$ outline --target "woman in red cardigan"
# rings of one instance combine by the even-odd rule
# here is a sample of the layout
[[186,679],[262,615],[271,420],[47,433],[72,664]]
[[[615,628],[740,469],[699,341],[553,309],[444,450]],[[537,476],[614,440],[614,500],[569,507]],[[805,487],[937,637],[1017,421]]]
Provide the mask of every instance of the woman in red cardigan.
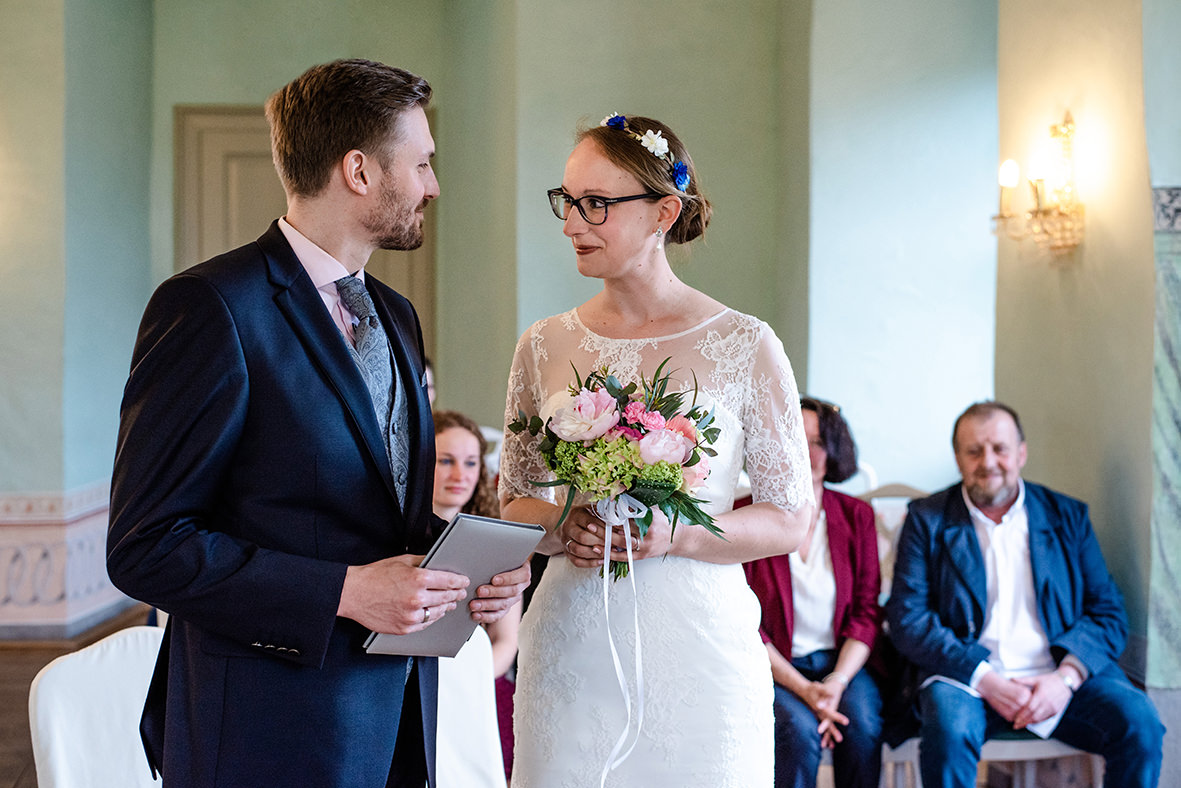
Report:
[[864,668],[880,632],[881,612],[877,598],[881,583],[873,509],[867,503],[824,487],[824,482],[841,483],[856,472],[856,449],[848,427],[837,406],[805,396],[801,402],[816,501],[820,503],[798,551],[745,564],[748,581],[762,604],[761,634],[769,653],[775,685],[775,720],[776,725],[775,788],[815,788],[822,747],[833,748],[834,781],[838,788],[877,788],[881,759],[882,704],[880,690]]

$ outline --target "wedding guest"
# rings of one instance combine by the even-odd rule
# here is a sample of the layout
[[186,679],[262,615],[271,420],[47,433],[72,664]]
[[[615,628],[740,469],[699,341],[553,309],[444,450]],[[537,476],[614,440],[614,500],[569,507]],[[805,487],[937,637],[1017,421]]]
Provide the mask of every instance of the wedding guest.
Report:
[[[646,536],[607,527],[586,506],[578,506],[558,525],[562,507],[552,488],[535,485],[553,478],[529,432],[506,433],[499,480],[503,514],[511,519],[545,524],[550,530],[538,548],[552,557],[522,622],[515,718],[514,788],[599,785],[605,768],[607,786],[770,786],[773,777],[772,675],[757,631],[760,607],[742,572],[741,562],[794,550],[812,517],[813,495],[795,380],[781,343],[767,323],[736,311],[682,282],[668,262],[666,244],[687,244],[703,234],[712,214],[696,169],[678,135],[655,118],[615,115],[578,133],[559,188],[549,190],[550,207],[570,240],[579,274],[602,281],[602,290],[579,307],[536,323],[520,337],[509,377],[506,423],[519,415],[548,417],[572,381],[572,366],[584,374],[607,365],[623,382],[652,376],[666,357],[671,390],[691,391],[697,381],[697,402],[715,410],[717,455],[697,496],[725,533],[724,541],[698,526],[681,523],[674,531],[658,511]],[[628,680],[627,697],[644,708],[635,749],[620,762],[611,753],[632,719],[608,649],[608,619],[622,665],[641,666],[642,687]],[[634,561],[629,577],[603,592],[604,551],[622,558],[626,539],[633,539]],[[750,472],[754,503],[732,512],[735,480],[744,464]]]
[[1117,662],[1127,643],[1127,619],[1121,593],[1109,573],[1085,503],[1023,478],[1028,449],[1017,411],[999,401],[980,401],[968,407],[955,421],[950,441],[962,481],[911,504],[900,535],[894,579],[887,610],[891,636],[901,654],[919,668],[915,680],[921,724],[920,769],[923,784],[963,788],[974,787],[982,744],[1001,732],[1023,729],[1105,757],[1104,785],[1116,788],[1156,788],[1161,772],[1165,729],[1150,698],[1130,682]]
[[837,405],[806,396],[801,401],[804,428],[808,442],[813,490],[818,504],[798,551],[745,563],[748,580],[762,603],[761,634],[767,649],[775,682],[775,788],[815,788],[822,748],[833,749],[833,777],[837,788],[877,788],[881,769],[882,701],[878,686],[865,666],[880,633],[881,611],[877,602],[880,574],[873,509],[869,504],[825,487],[825,483],[841,483],[857,472],[856,448],[847,424]]

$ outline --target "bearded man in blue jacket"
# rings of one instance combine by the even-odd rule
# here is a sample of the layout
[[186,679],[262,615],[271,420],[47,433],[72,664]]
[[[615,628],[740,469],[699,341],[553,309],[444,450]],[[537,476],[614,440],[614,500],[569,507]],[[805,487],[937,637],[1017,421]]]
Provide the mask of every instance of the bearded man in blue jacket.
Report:
[[929,497],[912,502],[899,540],[893,585],[887,609],[891,636],[899,651],[919,668],[920,765],[923,784],[947,788],[974,787],[982,743],[1003,729],[1025,729],[1106,758],[1105,785],[1123,788],[1157,786],[1161,765],[1164,728],[1151,701],[1127,679],[1117,662],[1126,645],[1127,625],[1122,598],[1106,566],[1084,503],[1020,478],[1028,451],[1016,411],[996,401],[973,404],[955,422],[952,444],[963,481]]

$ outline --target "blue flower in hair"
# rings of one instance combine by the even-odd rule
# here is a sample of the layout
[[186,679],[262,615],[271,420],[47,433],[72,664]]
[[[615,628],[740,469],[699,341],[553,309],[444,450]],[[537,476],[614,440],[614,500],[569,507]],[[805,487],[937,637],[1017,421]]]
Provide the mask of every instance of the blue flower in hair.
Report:
[[686,190],[690,182],[690,177],[687,170],[687,166],[681,161],[678,161],[673,164],[672,171],[673,180],[676,188],[682,192]]
[[625,116],[614,114],[604,120],[602,124],[614,129],[626,129],[626,120]]

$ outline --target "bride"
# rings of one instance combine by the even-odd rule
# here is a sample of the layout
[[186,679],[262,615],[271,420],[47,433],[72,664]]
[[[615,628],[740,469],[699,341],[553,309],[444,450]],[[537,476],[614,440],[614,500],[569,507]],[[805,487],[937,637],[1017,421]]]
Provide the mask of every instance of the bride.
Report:
[[[517,345],[508,385],[506,422],[519,415],[549,417],[575,377],[607,365],[622,382],[651,376],[667,356],[674,386],[686,391],[699,386],[698,402],[713,408],[720,432],[706,485],[697,493],[726,535],[723,541],[696,525],[679,524],[671,538],[668,520],[658,513],[644,541],[633,541],[635,596],[629,579],[611,583],[605,612],[601,577],[605,525],[586,508],[576,507],[555,531],[561,507],[552,489],[531,483],[553,479],[529,433],[506,433],[499,478],[503,517],[546,525],[550,531],[537,549],[552,556],[522,623],[515,704],[514,788],[559,788],[598,785],[619,736],[635,719],[641,693],[645,716],[634,751],[606,775],[607,786],[685,785],[706,788],[771,786],[773,777],[772,684],[767,655],[758,635],[761,608],[745,580],[741,562],[794,550],[810,520],[813,494],[796,384],[781,342],[764,322],[729,308],[678,279],[666,258],[664,243],[686,243],[702,235],[711,215],[691,160],[674,132],[654,118],[613,116],[579,134],[560,187],[549,191],[551,205],[571,240],[580,274],[602,280],[602,291],[574,310],[534,323]],[[751,478],[753,505],[732,511],[735,484],[745,464]],[[608,638],[608,621],[626,676],[630,709],[616,675]],[[615,529],[610,556],[623,561],[624,534]],[[635,642],[633,617],[638,617],[639,644]]]

